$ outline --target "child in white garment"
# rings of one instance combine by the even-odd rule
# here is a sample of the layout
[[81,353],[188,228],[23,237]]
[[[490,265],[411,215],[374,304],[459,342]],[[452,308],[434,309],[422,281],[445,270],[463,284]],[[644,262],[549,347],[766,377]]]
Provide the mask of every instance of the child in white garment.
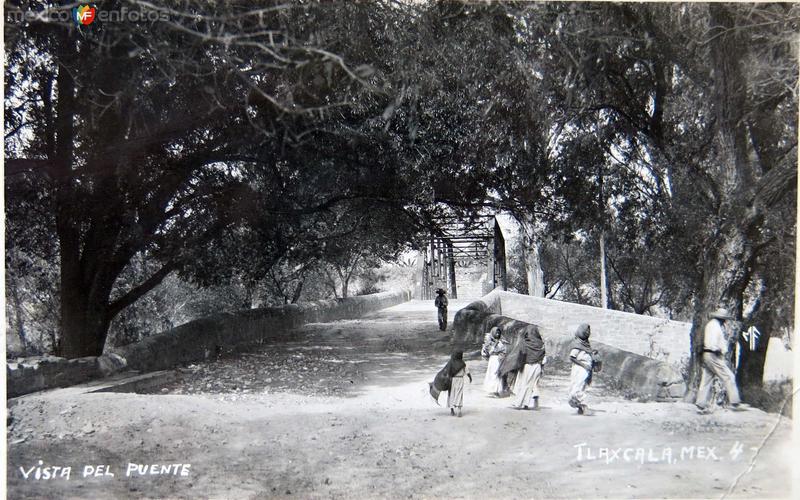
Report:
[[451,415],[456,415],[456,410],[458,418],[462,416],[464,381],[465,375],[472,383],[472,378],[467,366],[463,359],[463,352],[457,351],[451,355],[451,359],[448,363],[448,371],[451,377],[451,381],[450,388],[448,392],[448,397],[447,404],[450,409]]
[[570,376],[569,405],[574,408],[577,408],[578,414],[587,415],[591,414],[586,403],[586,390],[591,382],[595,351],[592,350],[589,339],[591,333],[589,324],[582,324],[576,329],[575,338],[570,346],[570,360],[572,364]]
[[506,353],[506,347],[507,343],[502,339],[502,330],[498,327],[493,327],[486,336],[482,350],[482,355],[488,362],[483,384],[483,388],[489,394],[499,398],[504,389],[502,379],[498,374],[498,370],[501,362]]

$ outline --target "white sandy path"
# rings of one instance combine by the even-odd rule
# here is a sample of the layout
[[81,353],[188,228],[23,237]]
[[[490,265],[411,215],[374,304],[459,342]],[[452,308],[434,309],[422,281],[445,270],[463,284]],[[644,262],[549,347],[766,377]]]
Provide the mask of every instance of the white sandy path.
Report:
[[[225,395],[147,395],[83,392],[76,387],[19,398],[11,411],[17,421],[8,439],[11,444],[29,428],[37,438],[9,445],[8,474],[9,498],[268,498],[290,496],[301,498],[723,498],[738,475],[744,473],[762,440],[770,434],[751,471],[743,476],[732,496],[753,498],[790,497],[790,421],[755,410],[739,413],[722,411],[710,416],[696,415],[692,406],[681,403],[638,403],[603,394],[602,386],[595,389],[595,407],[603,411],[592,417],[578,417],[565,403],[566,376],[546,371],[541,394],[544,409],[536,413],[508,409],[509,400],[488,398],[479,389],[486,362],[469,361],[475,382],[466,386],[464,418],[453,418],[426,395],[426,383],[447,358],[444,354],[370,351],[388,337],[408,341],[439,338],[434,315],[428,303],[412,302],[358,320],[303,328],[309,337],[324,345],[326,332],[335,331],[328,344],[335,350],[358,344],[357,354],[371,361],[365,379],[348,397],[320,397],[281,393],[256,394],[236,401],[224,401]],[[671,449],[677,463],[627,461],[578,460],[576,444],[587,443],[595,454],[599,448],[642,448],[661,458],[664,448]],[[123,477],[128,461],[139,463],[192,463],[189,477]],[[72,480],[24,481],[18,468],[34,466],[40,459],[51,465],[72,465]],[[115,478],[80,478],[83,464],[110,464]],[[696,458],[679,460],[681,448],[691,446],[713,447],[717,459]],[[395,366],[399,381],[380,370],[376,360]],[[728,452],[741,443],[743,452],[735,457]]]

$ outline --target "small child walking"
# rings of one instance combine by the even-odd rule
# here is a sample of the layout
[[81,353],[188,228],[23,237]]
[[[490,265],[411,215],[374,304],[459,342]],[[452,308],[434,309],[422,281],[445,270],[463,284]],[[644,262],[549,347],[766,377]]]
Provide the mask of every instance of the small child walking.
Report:
[[472,378],[467,366],[463,359],[463,352],[457,351],[451,355],[451,359],[448,363],[449,367],[448,372],[452,378],[448,395],[447,405],[450,409],[451,415],[456,415],[456,409],[458,418],[462,416],[464,381],[465,376],[469,378],[470,383],[472,383]]
[[472,384],[472,377],[463,359],[463,351],[455,351],[446,364],[436,375],[433,382],[429,384],[430,395],[438,403],[439,394],[443,391],[448,390],[448,395],[447,404],[450,409],[451,415],[456,415],[456,409],[458,412],[458,418],[462,416],[464,380],[465,375]]
[[594,366],[594,359],[596,352],[592,349],[589,339],[591,332],[589,324],[580,324],[577,329],[572,343],[570,346],[570,359],[572,363],[570,378],[569,405],[577,410],[580,415],[592,415],[586,403],[586,389],[591,383]]

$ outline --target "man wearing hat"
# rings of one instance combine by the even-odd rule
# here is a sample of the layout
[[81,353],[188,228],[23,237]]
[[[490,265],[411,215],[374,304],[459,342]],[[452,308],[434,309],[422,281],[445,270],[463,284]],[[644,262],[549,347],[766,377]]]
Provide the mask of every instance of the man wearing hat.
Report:
[[436,290],[437,297],[435,299],[435,305],[438,310],[438,319],[439,327],[442,331],[446,330],[447,322],[447,311],[448,301],[445,290],[440,288]]
[[704,330],[702,360],[702,373],[696,401],[700,413],[709,413],[708,407],[714,376],[718,377],[725,388],[731,405],[734,410],[738,410],[741,402],[734,375],[726,361],[727,347],[728,343],[724,333],[724,322],[734,319],[725,308],[719,308],[710,314],[711,318],[705,326]]

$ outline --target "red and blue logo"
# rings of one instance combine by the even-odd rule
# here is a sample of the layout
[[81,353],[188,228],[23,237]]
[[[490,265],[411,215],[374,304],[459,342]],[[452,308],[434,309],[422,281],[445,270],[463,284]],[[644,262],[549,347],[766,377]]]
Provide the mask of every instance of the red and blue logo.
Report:
[[88,5],[80,5],[72,9],[73,19],[78,25],[89,25],[95,20],[97,11],[96,7],[86,4]]

